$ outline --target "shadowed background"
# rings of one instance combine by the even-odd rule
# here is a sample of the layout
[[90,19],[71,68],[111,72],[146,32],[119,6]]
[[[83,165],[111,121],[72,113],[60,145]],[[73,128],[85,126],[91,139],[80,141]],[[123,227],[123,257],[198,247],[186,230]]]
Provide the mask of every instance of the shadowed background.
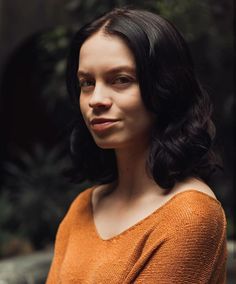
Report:
[[0,258],[4,258],[48,249],[54,241],[56,230],[68,207],[74,197],[90,184],[75,185],[70,183],[64,174],[72,165],[69,153],[69,139],[72,123],[75,116],[66,91],[65,82],[65,74],[66,56],[69,42],[73,34],[81,25],[113,7],[127,5],[137,8],[144,8],[157,13],[171,20],[183,34],[189,44],[200,79],[212,98],[215,107],[213,116],[217,129],[216,143],[224,163],[224,171],[217,174],[212,178],[211,184],[226,213],[228,225],[227,234],[229,240],[235,240],[235,220],[232,215],[235,208],[233,195],[234,167],[235,152],[233,132],[234,123],[233,116],[234,101],[233,90],[233,0],[175,0],[137,1],[55,0],[0,0],[0,39],[1,43],[0,56],[0,162]]

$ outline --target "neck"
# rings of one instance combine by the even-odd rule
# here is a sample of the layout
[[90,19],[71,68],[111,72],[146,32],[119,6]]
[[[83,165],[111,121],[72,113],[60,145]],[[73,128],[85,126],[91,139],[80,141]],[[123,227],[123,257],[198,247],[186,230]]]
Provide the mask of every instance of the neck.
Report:
[[148,174],[148,170],[146,166],[146,162],[149,152],[149,148],[140,145],[138,148],[137,144],[135,147],[117,149],[115,151],[117,161],[118,175],[118,180],[115,186],[114,195],[121,200],[126,201],[136,200],[148,194],[152,193],[156,194],[159,188],[159,193],[161,192],[161,188],[157,185],[151,176],[151,174]]

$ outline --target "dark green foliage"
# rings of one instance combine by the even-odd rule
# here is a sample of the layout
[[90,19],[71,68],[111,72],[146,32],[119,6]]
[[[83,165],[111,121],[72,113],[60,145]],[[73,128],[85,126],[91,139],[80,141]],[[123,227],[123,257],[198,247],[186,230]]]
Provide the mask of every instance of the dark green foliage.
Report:
[[69,41],[71,36],[72,36],[66,28],[60,25],[59,27],[44,33],[39,36],[38,41],[38,47],[40,59],[41,71],[45,79],[43,91],[41,95],[45,102],[45,106],[49,113],[56,111],[56,107],[62,100],[64,103],[67,98],[67,94],[66,90],[64,76],[65,78],[66,60],[66,56],[69,45]]
[[45,150],[41,145],[36,145],[32,153],[23,152],[19,154],[18,160],[14,162],[9,162],[4,166],[8,174],[5,182],[0,200],[0,211],[1,241],[4,244],[11,235],[16,235],[28,239],[34,248],[38,249],[44,247],[50,242],[54,241],[56,231],[59,223],[63,217],[69,205],[76,195],[80,193],[87,185],[85,184],[80,186],[71,184],[65,176],[65,171],[71,168],[70,159],[64,155],[61,146],[57,146],[50,150]]

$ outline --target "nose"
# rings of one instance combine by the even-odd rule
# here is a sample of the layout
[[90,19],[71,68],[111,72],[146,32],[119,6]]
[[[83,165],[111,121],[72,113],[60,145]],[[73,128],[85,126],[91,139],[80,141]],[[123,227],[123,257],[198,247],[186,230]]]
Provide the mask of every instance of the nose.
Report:
[[89,106],[94,109],[106,109],[111,107],[112,103],[112,102],[109,95],[109,90],[102,84],[96,83],[96,84],[91,97],[90,96]]

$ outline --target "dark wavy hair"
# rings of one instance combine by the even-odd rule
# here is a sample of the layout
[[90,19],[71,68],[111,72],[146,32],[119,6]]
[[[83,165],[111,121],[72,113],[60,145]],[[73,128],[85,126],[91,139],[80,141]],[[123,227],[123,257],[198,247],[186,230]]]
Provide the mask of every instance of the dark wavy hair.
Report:
[[104,30],[104,34],[118,36],[123,39],[132,52],[135,58],[137,77],[143,102],[148,110],[156,114],[156,122],[153,129],[149,155],[147,161],[147,168],[158,185],[166,189],[171,189],[177,181],[181,181],[188,177],[200,178],[207,183],[211,175],[219,165],[217,157],[212,149],[215,135],[215,126],[211,119],[212,111],[212,104],[207,93],[201,86],[195,74],[193,63],[189,49],[183,37],[173,24],[158,15],[148,11],[142,10],[122,8],[116,8],[91,22],[80,29],[73,38],[68,58],[67,75],[67,86],[69,94],[78,108],[77,117],[71,139],[71,150],[78,182],[87,180],[101,184],[111,182],[118,178],[115,154],[113,149],[101,149],[95,143],[84,122],[79,106],[80,89],[77,76],[80,49],[83,43],[92,35],[100,30]]

